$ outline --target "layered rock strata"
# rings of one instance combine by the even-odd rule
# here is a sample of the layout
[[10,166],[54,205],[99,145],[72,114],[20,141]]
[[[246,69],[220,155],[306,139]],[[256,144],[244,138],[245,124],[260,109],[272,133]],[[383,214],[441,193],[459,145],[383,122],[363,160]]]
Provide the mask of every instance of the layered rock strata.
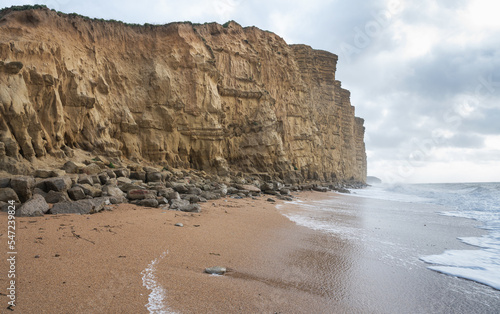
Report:
[[17,11],[7,9],[0,12],[0,157],[3,170],[22,172],[15,162],[39,160],[49,156],[67,160],[79,149],[116,160],[147,161],[166,166],[198,169],[224,176],[235,171],[251,174],[267,173],[286,182],[299,182],[311,179],[325,181],[366,181],[366,162],[363,120],[355,117],[349,91],[342,88],[335,76],[337,56],[329,52],[316,50],[304,45],[289,45],[277,35],[252,27],[243,28],[233,21],[223,26],[215,23],[196,25],[189,23],[174,23],[158,26],[137,26],[89,19],[75,15],[67,15],[44,9]]

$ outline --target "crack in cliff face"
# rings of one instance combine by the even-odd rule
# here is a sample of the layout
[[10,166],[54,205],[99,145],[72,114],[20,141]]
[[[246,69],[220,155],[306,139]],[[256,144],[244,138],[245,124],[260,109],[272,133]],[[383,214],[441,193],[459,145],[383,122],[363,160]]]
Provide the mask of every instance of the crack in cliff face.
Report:
[[0,23],[0,158],[26,159],[31,160],[50,155],[60,158],[70,158],[73,149],[82,149],[110,157],[152,161],[176,167],[192,167],[225,175],[231,170],[253,173],[266,172],[291,182],[308,179],[325,180],[354,180],[364,182],[366,178],[366,162],[363,120],[354,116],[354,108],[350,103],[350,94],[335,78],[337,55],[303,45],[289,45],[277,35],[252,27],[243,28],[232,21],[225,27],[215,23],[200,25],[177,23],[160,26],[129,26],[125,24],[92,20],[73,15],[65,15],[45,9],[3,13]]

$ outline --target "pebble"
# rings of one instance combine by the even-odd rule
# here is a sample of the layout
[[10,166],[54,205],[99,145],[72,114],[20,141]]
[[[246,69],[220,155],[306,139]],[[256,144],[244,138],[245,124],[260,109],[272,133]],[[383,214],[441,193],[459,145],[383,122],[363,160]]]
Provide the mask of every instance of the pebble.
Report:
[[272,198],[268,198],[267,201],[270,202],[277,202]]
[[176,223],[175,226],[182,227],[183,227],[183,224],[181,223]]
[[204,272],[210,274],[222,275],[226,273],[226,271],[227,271],[225,267],[217,266],[213,266],[215,267],[210,267],[205,269]]

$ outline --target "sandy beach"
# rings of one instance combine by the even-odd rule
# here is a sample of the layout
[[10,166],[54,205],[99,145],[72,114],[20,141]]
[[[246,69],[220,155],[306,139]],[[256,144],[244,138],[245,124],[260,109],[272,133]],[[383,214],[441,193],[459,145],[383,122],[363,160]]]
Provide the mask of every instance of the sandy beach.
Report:
[[[238,199],[227,198],[205,203],[200,214],[186,213],[125,205],[116,206],[113,210],[91,215],[58,215],[35,218],[17,218],[17,304],[15,311],[21,313],[325,313],[397,313],[403,311],[418,313],[478,309],[483,313],[493,312],[498,302],[498,292],[479,284],[429,271],[415,252],[426,246],[424,253],[436,253],[459,244],[453,235],[466,229],[476,234],[481,234],[468,219],[455,226],[449,224],[449,216],[441,219],[419,213],[418,220],[410,207],[406,214],[390,214],[378,212],[376,208],[390,208],[388,203],[358,199],[333,193],[306,193],[297,194],[301,202],[315,205],[335,201],[344,214],[335,213],[338,226],[364,227],[354,232],[362,238],[348,238],[317,231],[295,224],[283,215],[294,211],[294,204],[266,201],[267,197]],[[378,235],[402,243],[412,249],[393,251],[378,239]],[[225,276],[205,275],[204,269],[213,266],[223,266],[230,269]],[[7,297],[2,293],[2,311],[6,308]],[[7,268],[6,260],[2,260],[2,274]],[[6,225],[6,214],[2,213],[2,224]],[[6,243],[6,235],[2,231],[1,242]],[[2,286],[8,285],[3,275]]]
[[[224,199],[205,203],[200,214],[185,213],[125,205],[120,205],[109,211],[91,215],[60,215],[32,218],[17,218],[17,304],[14,311],[21,313],[118,313],[147,313],[148,298],[151,292],[143,284],[144,270],[155,260],[162,260],[156,267],[155,275],[159,284],[166,290],[163,304],[172,310],[185,313],[226,311],[265,312],[301,311],[311,308],[311,300],[324,298],[322,292],[300,286],[300,278],[294,276],[294,270],[287,267],[285,261],[288,254],[310,230],[299,227],[278,213],[274,203],[267,202],[263,197],[257,200],[249,199]],[[204,268],[218,265],[227,267],[231,270],[225,277],[215,277],[203,273]],[[6,309],[7,297],[2,293],[2,308]],[[2,273],[6,272],[8,264],[2,259]],[[2,223],[6,226],[6,214],[2,213]],[[1,241],[7,243],[5,231],[1,237]],[[2,276],[2,287],[7,285],[6,278]],[[175,223],[182,223],[184,227],[176,227]]]

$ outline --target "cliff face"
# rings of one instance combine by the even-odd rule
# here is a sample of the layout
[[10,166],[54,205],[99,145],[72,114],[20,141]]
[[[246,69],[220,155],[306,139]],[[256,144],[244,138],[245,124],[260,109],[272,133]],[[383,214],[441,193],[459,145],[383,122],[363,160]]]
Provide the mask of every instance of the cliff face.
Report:
[[225,175],[231,170],[252,173],[266,172],[290,181],[309,179],[366,181],[366,163],[363,120],[354,116],[354,108],[350,103],[350,95],[335,78],[337,56],[328,52],[315,50],[305,45],[289,45],[277,35],[252,27],[244,28],[233,22],[226,27],[216,24],[193,25],[189,23],[174,23],[162,26],[131,26],[120,23],[91,20],[43,9],[4,13],[0,20],[0,158],[36,160],[50,155],[60,158],[70,157],[74,149],[81,149],[105,156],[138,161],[146,160],[178,167],[193,167]]

